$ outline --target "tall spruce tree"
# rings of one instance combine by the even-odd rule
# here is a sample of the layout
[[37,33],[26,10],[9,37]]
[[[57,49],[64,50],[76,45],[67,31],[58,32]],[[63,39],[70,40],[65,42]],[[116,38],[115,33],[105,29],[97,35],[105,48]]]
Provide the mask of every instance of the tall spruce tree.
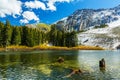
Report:
[[0,47],[4,46],[2,45],[3,41],[3,33],[4,25],[1,21],[0,24]]
[[4,27],[3,34],[4,32],[3,37],[4,35],[3,40],[3,46],[5,47],[10,45],[11,41],[11,34],[12,32],[10,23],[7,19],[6,22],[6,23]]
[[21,45],[26,45],[27,47],[27,39],[26,41],[27,38],[27,33],[28,35],[27,30],[29,29],[25,26],[23,26],[21,32]]
[[75,31],[74,31],[70,33],[70,39],[71,37],[70,41],[71,39],[70,43],[70,47],[78,46],[78,40],[77,35]]
[[20,31],[18,27],[13,27],[12,37],[11,42],[11,44],[16,45],[22,44],[21,43],[21,38]]
[[32,28],[28,28],[28,32],[27,39],[27,46],[33,47],[35,44],[33,32],[33,29]]

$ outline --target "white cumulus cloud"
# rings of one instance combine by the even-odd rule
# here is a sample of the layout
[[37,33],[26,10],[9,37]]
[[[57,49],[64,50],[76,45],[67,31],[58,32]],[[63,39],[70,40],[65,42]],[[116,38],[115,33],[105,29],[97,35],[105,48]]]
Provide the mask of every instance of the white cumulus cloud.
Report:
[[57,2],[61,2],[59,3],[64,2],[68,2],[68,3],[74,0],[46,0],[49,2],[47,4],[48,10],[56,11],[56,8],[55,3]]
[[43,10],[49,10],[56,11],[56,8],[55,3],[57,2],[61,3],[66,2],[68,3],[75,0],[43,0],[44,2],[44,3],[38,0],[34,0],[36,1],[28,1],[24,3],[27,8],[35,8],[36,9],[41,8]]
[[23,24],[26,23],[24,24],[29,23],[29,21],[25,19],[21,19],[20,22],[22,24]]
[[25,6],[28,8],[37,8],[35,9],[41,8],[42,10],[46,10],[46,7],[44,3],[40,1],[38,1],[34,0],[36,1],[31,1],[25,2]]
[[32,20],[36,21],[37,23],[39,20],[39,19],[34,12],[28,11],[24,11],[22,15],[24,19],[21,19],[20,22],[23,23],[27,23]]
[[15,0],[0,0],[0,17],[6,17],[6,15],[13,15],[11,16],[16,17],[16,15],[21,15],[22,9],[21,7],[22,3],[21,1]]

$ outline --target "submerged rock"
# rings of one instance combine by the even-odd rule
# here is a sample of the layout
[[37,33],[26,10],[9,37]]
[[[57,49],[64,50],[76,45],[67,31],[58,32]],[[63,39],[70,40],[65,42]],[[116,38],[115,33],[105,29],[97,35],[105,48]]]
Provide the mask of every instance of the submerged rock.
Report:
[[57,62],[61,63],[64,62],[64,58],[60,57],[59,57],[57,61]]
[[75,74],[81,74],[83,72],[79,69],[75,70],[76,69],[72,69],[71,73],[63,77],[65,78],[66,77],[70,77]]

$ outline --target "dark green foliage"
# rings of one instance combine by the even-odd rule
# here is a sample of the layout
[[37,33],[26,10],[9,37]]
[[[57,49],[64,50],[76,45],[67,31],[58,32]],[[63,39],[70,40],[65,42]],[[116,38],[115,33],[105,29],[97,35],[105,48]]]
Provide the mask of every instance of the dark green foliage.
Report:
[[15,27],[10,25],[10,23],[7,19],[6,24],[2,24],[4,23],[0,22],[0,47],[5,47],[11,45],[23,45],[31,47],[34,46],[39,45],[45,43],[48,39],[46,36],[46,32],[43,32],[38,29],[34,28],[29,28],[25,26],[20,27],[18,26]]
[[3,43],[2,41],[4,47],[9,46],[11,41],[11,39],[12,29],[9,21],[7,20],[5,25],[4,26],[2,34],[3,36],[3,41],[2,39]]
[[55,46],[63,46],[72,47],[77,46],[78,41],[77,38],[76,32],[66,32],[57,30],[55,25],[52,25],[51,27],[51,31],[49,33],[50,39],[49,37],[49,42],[53,44]]
[[46,40],[45,37],[46,39],[45,33],[37,29],[30,28],[26,27],[23,27],[22,30],[22,35],[21,33],[22,36],[21,41],[22,41],[21,45],[24,45],[32,47],[33,46],[42,44],[47,41]]
[[30,28],[26,26],[21,26],[23,27],[17,26],[15,27],[10,25],[10,23],[7,19],[6,24],[2,24],[4,23],[0,22],[0,47],[5,47],[11,45],[23,45],[31,47],[38,45],[44,44],[44,43],[48,42],[55,46],[63,46],[72,47],[77,46],[77,37],[76,32],[66,32],[58,30],[57,31],[56,25],[52,25],[51,28],[52,29],[48,32],[46,31],[42,31],[36,28]]
[[22,27],[21,34],[21,45],[27,45],[27,34],[28,36],[27,31],[27,27],[23,26],[25,27]]
[[27,39],[26,37],[27,46],[30,46],[31,47],[35,45],[34,39],[34,35],[32,34],[34,34],[32,28],[28,28],[27,31],[28,29],[27,33],[27,37],[26,35]]
[[95,26],[94,28],[104,28],[108,26],[109,25],[103,24],[99,26]]
[[78,44],[78,39],[76,34],[77,33],[73,31],[73,32],[70,33],[71,42],[70,40],[71,44],[70,43],[71,47],[79,45]]
[[74,32],[69,32],[65,34],[66,38],[65,39],[65,43],[67,47],[74,47],[78,45],[78,41],[77,37],[76,32],[72,31]]
[[3,33],[4,25],[1,21],[0,24],[0,45],[2,48],[3,44],[2,46],[3,42],[2,44],[3,40]]
[[11,44],[16,45],[22,44],[21,43],[21,38],[20,31],[19,27],[13,27],[12,37],[11,40]]

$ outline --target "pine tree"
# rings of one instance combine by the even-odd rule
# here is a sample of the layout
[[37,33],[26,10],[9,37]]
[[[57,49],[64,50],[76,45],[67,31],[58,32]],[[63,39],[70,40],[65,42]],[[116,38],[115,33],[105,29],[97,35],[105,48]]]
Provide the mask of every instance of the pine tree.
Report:
[[11,44],[16,45],[22,44],[21,43],[21,38],[20,31],[18,27],[14,27],[13,29],[12,36]]
[[78,45],[78,40],[77,35],[75,31],[71,32],[70,35],[71,38],[70,41],[71,39],[70,44],[71,42],[70,46],[73,47]]
[[57,31],[57,44],[58,46],[62,46],[63,45],[62,40],[62,32],[61,31]]
[[10,45],[11,39],[11,34],[12,32],[10,23],[7,19],[6,22],[6,23],[4,27],[3,34],[4,38],[3,36],[3,46],[5,47]]
[[52,45],[56,46],[56,44],[57,32],[56,25],[51,25],[51,32],[50,30],[49,35],[50,37],[49,42],[53,44]]
[[33,47],[35,45],[34,40],[33,29],[32,28],[28,28],[28,32],[27,39],[27,46]]
[[28,33],[27,31],[29,29],[25,26],[23,26],[21,32],[21,45],[26,45],[27,47],[27,39],[26,41]]
[[3,39],[3,33],[4,25],[1,21],[0,24],[0,47],[2,47]]

